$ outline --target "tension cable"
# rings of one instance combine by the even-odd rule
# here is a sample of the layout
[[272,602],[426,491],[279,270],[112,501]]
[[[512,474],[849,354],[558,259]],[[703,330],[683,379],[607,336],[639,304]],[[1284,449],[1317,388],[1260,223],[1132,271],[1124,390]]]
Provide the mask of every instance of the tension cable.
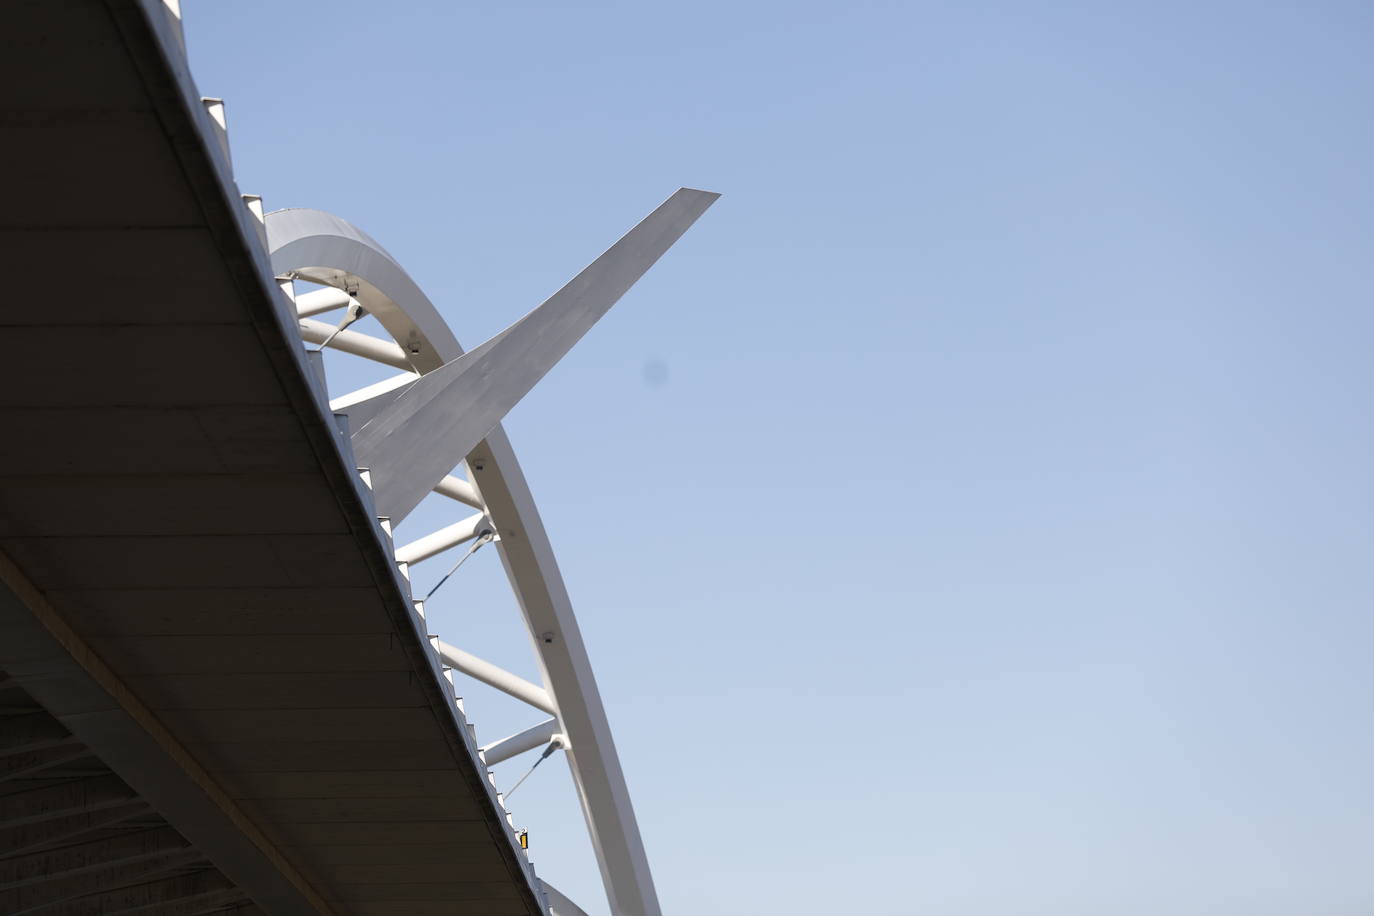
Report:
[[559,740],[553,740],[531,767],[515,784],[511,789],[503,794],[504,799],[508,800],[514,792],[534,771],[542,762],[550,756],[561,746]]
[[483,529],[470,548],[440,580],[430,590],[424,597],[423,601],[427,602],[432,595],[457,571],[459,567],[482,546],[493,539],[495,533],[490,529]]
[[[344,317],[319,346],[316,352],[322,352],[336,336],[352,324],[368,314],[366,309],[358,301],[352,300],[347,308]],[[356,294],[356,287],[346,292],[351,296]]]

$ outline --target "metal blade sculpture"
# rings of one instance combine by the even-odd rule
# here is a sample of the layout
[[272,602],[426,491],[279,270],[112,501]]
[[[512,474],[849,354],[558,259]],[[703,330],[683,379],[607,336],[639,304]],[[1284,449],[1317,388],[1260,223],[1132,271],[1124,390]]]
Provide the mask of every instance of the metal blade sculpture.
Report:
[[678,191],[547,301],[510,327],[473,350],[416,380],[398,395],[383,395],[391,401],[352,435],[352,446],[359,465],[370,468],[377,512],[398,524],[450,472],[718,198],[716,193],[684,188]]

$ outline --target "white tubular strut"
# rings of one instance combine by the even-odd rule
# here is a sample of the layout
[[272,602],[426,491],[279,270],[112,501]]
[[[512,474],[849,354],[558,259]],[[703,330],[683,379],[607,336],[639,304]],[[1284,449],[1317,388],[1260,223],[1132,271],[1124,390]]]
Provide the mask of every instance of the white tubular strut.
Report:
[[480,658],[439,640],[438,645],[439,654],[443,663],[488,685],[545,712],[557,716],[557,710],[547,690]]
[[400,369],[407,369],[411,366],[405,351],[397,344],[354,331],[338,331],[327,323],[308,318],[301,318],[299,324],[302,338],[311,343],[322,344],[328,341],[329,348],[368,359]]
[[297,315],[302,318],[306,318],[348,306],[356,301],[345,291],[327,287],[297,295],[295,302]]
[[485,514],[477,513],[397,549],[395,554],[397,563],[407,563],[413,565],[479,536],[485,530],[491,530],[491,523]]
[[530,728],[481,748],[486,764],[493,765],[505,761],[525,752],[548,744],[560,732],[557,718],[550,718]]
[[442,479],[433,491],[439,493],[457,501],[478,509],[484,508],[476,490],[470,482],[454,476],[448,475]]

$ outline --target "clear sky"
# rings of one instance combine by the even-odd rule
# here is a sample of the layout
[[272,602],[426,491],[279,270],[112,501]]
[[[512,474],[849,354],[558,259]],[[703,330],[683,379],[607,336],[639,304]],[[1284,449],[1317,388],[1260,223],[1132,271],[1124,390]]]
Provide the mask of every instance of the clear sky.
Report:
[[[680,185],[725,196],[512,414],[506,424],[539,502],[588,641],[667,914],[1365,916],[1374,911],[1374,453],[1371,270],[1374,235],[1374,7],[1367,3],[375,3],[186,0],[191,60],[202,93],[226,97],[238,183],[268,205],[326,208],[362,226],[403,262],[471,347],[542,301]],[[564,766],[551,760],[511,800],[539,871],[596,915],[606,906]],[[433,620],[443,638],[532,677],[536,668],[493,550],[480,552],[434,599]],[[539,719],[477,685],[463,692],[484,742]],[[400,540],[458,516],[427,509]],[[498,768],[507,787],[528,762]]]

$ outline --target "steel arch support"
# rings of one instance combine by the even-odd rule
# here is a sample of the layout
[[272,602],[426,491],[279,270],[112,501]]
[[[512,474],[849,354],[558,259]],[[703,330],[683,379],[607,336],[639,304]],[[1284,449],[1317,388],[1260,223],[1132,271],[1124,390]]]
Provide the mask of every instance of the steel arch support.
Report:
[[302,208],[273,211],[265,220],[272,270],[279,275],[290,275],[346,291],[375,317],[405,352],[411,369],[419,373],[430,372],[463,353],[454,335],[430,301],[399,264],[376,241],[346,221],[323,211]]
[[[567,591],[533,498],[504,431],[498,424],[467,456],[472,488],[498,532],[497,547],[535,648],[546,687],[566,741],[568,761],[612,912],[618,916],[662,916],[639,829],[607,718]],[[270,213],[265,221],[274,272],[340,288],[374,314],[405,353],[411,371],[422,376],[460,357],[464,352],[433,305],[397,262],[370,237],[342,219],[320,211],[297,209]],[[409,387],[415,376],[403,375],[345,399],[356,404],[339,407],[371,416]]]
[[660,916],[661,912],[636,817],[591,665],[553,550],[505,431],[498,427],[467,459],[472,478],[500,534],[497,548],[535,646],[547,688],[552,697],[569,744],[566,755],[613,914],[620,916]]

